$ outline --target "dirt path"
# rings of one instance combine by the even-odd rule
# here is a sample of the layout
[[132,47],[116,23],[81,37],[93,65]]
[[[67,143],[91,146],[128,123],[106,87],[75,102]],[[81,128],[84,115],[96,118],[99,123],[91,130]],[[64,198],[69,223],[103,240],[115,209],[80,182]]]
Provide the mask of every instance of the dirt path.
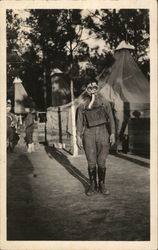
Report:
[[110,155],[107,162],[107,185],[110,189],[111,195],[106,198],[99,194],[92,197],[88,197],[84,194],[88,186],[87,165],[85,157],[81,156],[74,158],[68,155],[63,151],[53,150],[47,147],[41,146],[37,152],[29,155],[16,149],[17,152],[8,155],[8,240],[149,240],[149,236],[150,232],[149,227],[150,222],[149,219],[149,169],[123,159]]

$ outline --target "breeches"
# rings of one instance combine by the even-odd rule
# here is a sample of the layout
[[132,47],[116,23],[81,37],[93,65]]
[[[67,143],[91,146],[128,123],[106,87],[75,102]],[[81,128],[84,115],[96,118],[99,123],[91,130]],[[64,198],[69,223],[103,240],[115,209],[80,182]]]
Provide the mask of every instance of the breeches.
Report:
[[105,124],[99,126],[90,128],[86,128],[84,132],[83,139],[83,143],[84,149],[88,163],[88,167],[90,168],[94,168],[97,164],[99,168],[105,168],[105,164],[109,151],[109,135]]

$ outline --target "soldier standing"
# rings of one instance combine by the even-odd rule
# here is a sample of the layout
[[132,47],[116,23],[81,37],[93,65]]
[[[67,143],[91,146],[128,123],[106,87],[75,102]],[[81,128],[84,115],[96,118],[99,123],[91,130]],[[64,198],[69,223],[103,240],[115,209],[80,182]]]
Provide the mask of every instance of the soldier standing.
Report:
[[[83,99],[83,102],[79,105],[77,115],[77,144],[80,149],[83,147],[85,152],[88,163],[88,170],[90,182],[90,187],[87,193],[88,196],[93,195],[98,189],[104,196],[110,193],[105,187],[106,165],[105,166],[107,155],[108,157],[110,142],[113,146],[115,142],[115,125],[113,116],[110,104],[99,92],[99,88],[98,84],[96,80],[89,82],[86,89],[85,96]],[[110,141],[109,138],[109,134],[107,128],[108,122],[110,125]],[[99,185],[97,185],[97,170],[96,166],[98,166],[98,175]]]
[[8,99],[7,106],[7,141],[8,145],[7,146],[11,153],[12,152],[14,151],[14,148],[18,140],[19,139],[17,133],[16,135],[16,131],[17,121],[15,116],[12,112],[11,114],[11,103]]
[[25,109],[27,113],[27,115],[25,119],[25,124],[26,138],[27,148],[28,146],[27,151],[29,153],[33,152],[35,151],[33,139],[34,123],[35,120],[34,113],[35,112],[33,108],[25,108]]

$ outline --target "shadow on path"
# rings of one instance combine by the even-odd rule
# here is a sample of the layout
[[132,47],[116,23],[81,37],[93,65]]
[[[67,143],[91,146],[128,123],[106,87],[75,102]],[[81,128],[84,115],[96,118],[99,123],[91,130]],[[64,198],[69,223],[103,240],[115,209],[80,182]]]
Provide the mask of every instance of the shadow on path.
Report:
[[34,183],[34,168],[31,162],[26,154],[23,154],[16,156],[16,153],[14,157],[8,156],[7,167],[8,167],[7,172],[7,240],[42,240],[46,239],[47,240],[51,239],[51,230],[48,225],[45,226],[41,219],[41,215],[39,212],[39,206],[33,196],[33,192],[31,182]]
[[83,186],[85,189],[85,193],[86,193],[89,187],[89,179],[85,176],[74,166],[71,163],[65,154],[64,154],[60,151],[56,149],[51,147],[45,146],[45,148],[46,152],[51,159],[53,159],[53,158],[63,166],[71,175],[81,182]]
[[119,154],[113,154],[115,157],[124,159],[136,164],[138,164],[143,167],[150,168],[150,164],[149,163],[142,160],[131,157],[129,155],[125,155],[121,154],[117,153]]

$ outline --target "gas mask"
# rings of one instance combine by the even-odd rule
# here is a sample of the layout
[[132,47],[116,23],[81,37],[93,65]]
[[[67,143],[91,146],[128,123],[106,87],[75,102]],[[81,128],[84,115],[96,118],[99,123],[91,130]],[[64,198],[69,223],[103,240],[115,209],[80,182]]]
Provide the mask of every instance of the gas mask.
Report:
[[88,94],[89,95],[91,96],[97,94],[99,90],[99,87],[97,83],[96,82],[91,82],[93,83],[89,83],[87,86],[86,91]]
[[95,97],[99,90],[99,87],[97,83],[96,82],[92,82],[88,84],[86,89],[86,93],[87,92],[90,97],[91,95],[91,100],[88,106],[89,109],[91,109],[93,104],[95,100]]

